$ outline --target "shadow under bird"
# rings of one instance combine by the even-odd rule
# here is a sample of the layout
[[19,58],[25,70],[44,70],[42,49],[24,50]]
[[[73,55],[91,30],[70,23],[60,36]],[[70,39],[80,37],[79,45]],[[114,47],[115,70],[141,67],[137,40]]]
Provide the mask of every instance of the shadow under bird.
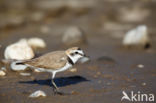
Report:
[[54,81],[55,75],[57,72],[61,72],[71,68],[78,60],[84,57],[88,57],[84,54],[83,50],[78,47],[74,47],[70,48],[64,51],[57,51],[51,52],[37,58],[31,60],[21,61],[15,61],[11,63],[11,68],[16,68],[20,67],[21,68],[25,68],[30,67],[28,68],[36,69],[41,72],[48,72],[52,73],[52,77],[51,81],[54,89],[53,88],[54,92],[54,93],[61,94],[63,93],[61,92],[60,92],[58,87],[57,86]]

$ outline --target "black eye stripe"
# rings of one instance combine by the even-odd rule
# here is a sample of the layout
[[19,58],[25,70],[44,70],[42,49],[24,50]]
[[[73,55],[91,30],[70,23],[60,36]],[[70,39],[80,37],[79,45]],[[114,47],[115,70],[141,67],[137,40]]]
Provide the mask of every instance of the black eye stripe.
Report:
[[75,53],[72,53],[69,55],[73,56],[77,54],[78,54],[82,56],[84,55],[78,52],[73,52]]
[[76,54],[80,54],[78,52],[74,52],[74,53],[69,54],[73,56]]
[[82,56],[84,55],[78,52],[76,53],[78,54]]

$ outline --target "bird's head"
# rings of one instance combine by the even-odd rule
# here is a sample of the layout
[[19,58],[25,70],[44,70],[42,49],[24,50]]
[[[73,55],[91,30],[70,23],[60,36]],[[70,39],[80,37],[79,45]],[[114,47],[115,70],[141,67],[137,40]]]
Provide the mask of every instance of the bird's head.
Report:
[[78,47],[73,47],[71,48],[70,48],[65,51],[68,56],[72,61],[74,64],[80,59],[84,57],[86,57],[86,56],[83,51],[83,50]]

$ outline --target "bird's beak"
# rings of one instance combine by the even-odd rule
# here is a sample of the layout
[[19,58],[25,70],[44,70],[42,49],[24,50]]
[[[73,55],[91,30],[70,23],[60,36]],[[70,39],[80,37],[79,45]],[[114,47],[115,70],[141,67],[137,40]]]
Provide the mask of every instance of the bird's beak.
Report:
[[90,57],[85,55],[83,55],[83,56],[79,61],[82,63],[86,63],[84,62],[90,61]]

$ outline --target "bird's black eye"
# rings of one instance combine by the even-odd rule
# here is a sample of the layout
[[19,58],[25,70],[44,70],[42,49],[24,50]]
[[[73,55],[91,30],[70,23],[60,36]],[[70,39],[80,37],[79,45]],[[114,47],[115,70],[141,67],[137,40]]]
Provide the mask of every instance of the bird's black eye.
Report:
[[78,54],[78,52],[75,52],[75,54]]

